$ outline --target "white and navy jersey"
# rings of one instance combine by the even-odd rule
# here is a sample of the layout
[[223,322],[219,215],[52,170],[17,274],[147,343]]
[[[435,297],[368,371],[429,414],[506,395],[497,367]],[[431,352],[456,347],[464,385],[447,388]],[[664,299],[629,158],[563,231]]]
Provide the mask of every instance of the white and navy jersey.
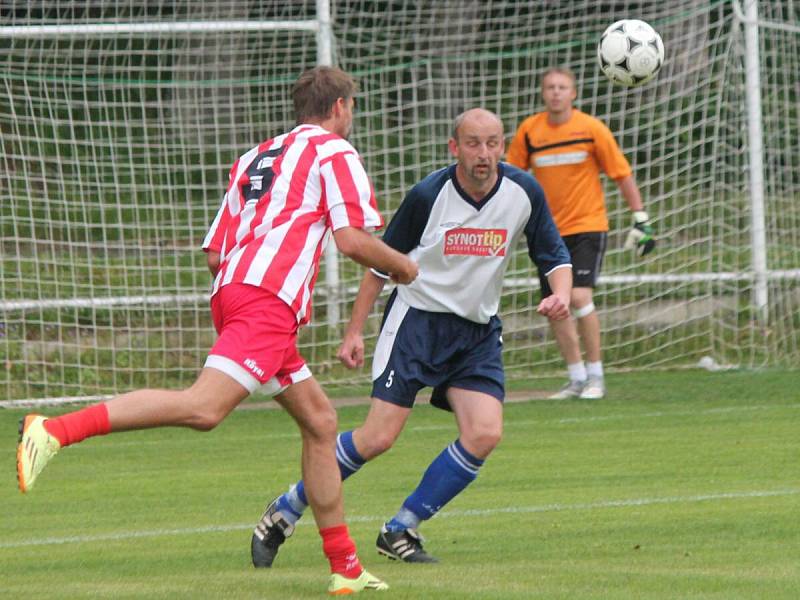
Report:
[[455,164],[433,172],[410,190],[388,226],[383,237],[384,242],[418,262],[420,274],[412,284],[397,286],[398,297],[411,307],[433,312],[449,312],[478,323],[486,323],[497,313],[504,275],[514,249],[524,235],[527,242],[529,254],[541,273],[548,274],[558,268],[571,266],[568,252],[554,224],[541,187],[530,174],[505,163],[499,163],[497,184],[481,202],[476,202],[457,184]]

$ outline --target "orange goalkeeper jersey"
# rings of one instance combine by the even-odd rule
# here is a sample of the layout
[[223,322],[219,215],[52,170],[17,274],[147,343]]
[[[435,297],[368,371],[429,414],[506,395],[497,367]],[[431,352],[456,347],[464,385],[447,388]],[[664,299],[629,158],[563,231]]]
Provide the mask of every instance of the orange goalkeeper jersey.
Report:
[[555,126],[548,123],[547,112],[538,113],[524,120],[519,127],[507,151],[507,162],[523,169],[530,169],[544,189],[547,202],[557,227],[562,236],[585,232],[608,231],[608,221],[602,185],[599,175],[602,171],[611,178],[617,180],[631,175],[631,168],[609,129],[599,120],[576,109],[572,109],[572,114],[566,123]]

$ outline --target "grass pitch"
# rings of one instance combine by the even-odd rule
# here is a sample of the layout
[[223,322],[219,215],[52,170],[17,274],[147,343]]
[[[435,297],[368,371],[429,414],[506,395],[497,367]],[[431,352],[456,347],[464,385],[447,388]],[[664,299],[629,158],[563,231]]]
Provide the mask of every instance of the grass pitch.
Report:
[[[417,406],[397,446],[345,483],[347,517],[363,563],[392,586],[382,597],[447,599],[766,598],[797,599],[800,588],[800,380],[799,372],[677,372],[609,375],[610,397],[601,401],[531,401],[507,404],[504,439],[475,482],[422,529],[428,550],[442,560],[438,565],[401,565],[376,556],[373,544],[381,522],[393,515],[433,457],[457,435],[451,415],[427,406]],[[208,435],[177,428],[134,432],[93,439],[62,451],[25,497],[16,490],[13,459],[19,410],[0,410],[0,437],[6,450],[6,483],[0,490],[2,522],[0,542],[0,598],[322,598],[327,584],[327,567],[313,520],[305,518],[270,570],[257,571],[249,565],[249,534],[265,503],[298,477],[299,437],[289,418],[279,410],[239,410]],[[366,406],[340,408],[340,428],[353,428],[363,419]]]

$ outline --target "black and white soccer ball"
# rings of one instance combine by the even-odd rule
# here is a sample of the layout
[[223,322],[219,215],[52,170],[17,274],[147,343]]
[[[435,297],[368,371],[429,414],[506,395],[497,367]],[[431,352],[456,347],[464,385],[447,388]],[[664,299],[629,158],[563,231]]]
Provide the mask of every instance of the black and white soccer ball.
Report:
[[664,58],[664,47],[660,35],[646,22],[633,19],[626,19],[615,22],[604,31],[600,39],[597,51],[600,68],[607,77],[614,82],[629,87],[639,86],[653,79],[663,64]]

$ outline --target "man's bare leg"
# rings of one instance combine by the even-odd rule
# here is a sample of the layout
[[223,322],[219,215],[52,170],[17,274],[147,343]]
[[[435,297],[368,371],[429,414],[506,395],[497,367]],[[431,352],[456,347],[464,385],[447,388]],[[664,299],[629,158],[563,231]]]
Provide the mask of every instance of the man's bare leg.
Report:
[[275,398],[285,408],[298,424],[302,439],[302,471],[306,494],[318,525],[320,529],[344,523],[341,477],[335,454],[337,416],[332,404],[316,380],[313,377],[290,386]]
[[225,373],[213,368],[204,368],[195,383],[187,389],[178,391],[146,389],[134,391],[116,397],[106,403],[111,431],[120,431],[167,426],[183,426],[205,431],[212,429],[217,425],[243,400],[249,395],[248,390]]

